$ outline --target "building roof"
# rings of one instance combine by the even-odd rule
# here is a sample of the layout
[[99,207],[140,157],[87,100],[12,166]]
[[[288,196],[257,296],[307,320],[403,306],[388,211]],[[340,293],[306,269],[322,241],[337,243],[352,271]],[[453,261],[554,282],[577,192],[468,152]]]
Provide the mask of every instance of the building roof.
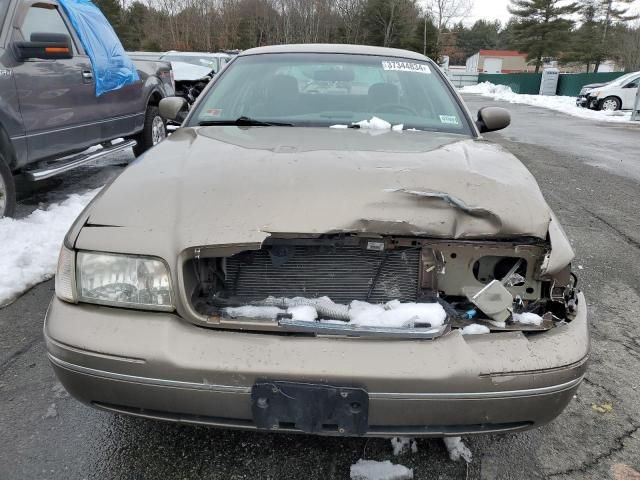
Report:
[[253,48],[242,52],[239,56],[280,53],[330,53],[341,54],[364,55],[371,55],[409,59],[425,61],[429,59],[418,53],[406,50],[370,46],[366,46],[343,44],[294,44],[290,45],[278,45]]
[[515,56],[526,56],[526,53],[521,53],[517,51],[511,50],[489,50],[483,49],[479,51],[481,56],[498,56],[502,57]]

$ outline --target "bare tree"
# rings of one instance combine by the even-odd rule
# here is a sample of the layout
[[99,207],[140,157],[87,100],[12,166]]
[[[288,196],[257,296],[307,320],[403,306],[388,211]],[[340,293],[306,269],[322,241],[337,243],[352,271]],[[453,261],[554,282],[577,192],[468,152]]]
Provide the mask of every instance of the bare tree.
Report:
[[450,27],[453,22],[461,20],[468,17],[473,7],[473,0],[428,0],[427,6],[436,27],[437,35],[435,44],[436,58],[440,56],[441,46],[441,39],[443,31]]
[[341,26],[344,32],[344,41],[347,43],[358,43],[361,37],[362,25],[362,21],[365,4],[365,0],[336,0],[336,10],[341,22]]
[[626,71],[636,71],[640,70],[640,22],[636,22],[634,26],[628,27],[624,33],[620,37],[620,41],[618,49],[618,57],[622,62]]

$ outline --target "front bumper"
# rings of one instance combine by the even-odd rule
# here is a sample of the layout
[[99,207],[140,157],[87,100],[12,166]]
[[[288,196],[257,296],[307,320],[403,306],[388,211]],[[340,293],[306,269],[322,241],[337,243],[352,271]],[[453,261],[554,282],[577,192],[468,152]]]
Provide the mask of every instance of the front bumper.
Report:
[[[309,337],[224,331],[197,327],[172,314],[141,312],[88,305],[69,305],[54,298],[45,320],[45,338],[50,360],[59,379],[73,396],[90,405],[117,412],[178,422],[253,429],[250,394],[253,383],[265,379],[364,387],[369,393],[369,436],[437,436],[524,430],[549,422],[561,413],[576,391],[585,373],[589,342],[585,299],[581,295],[579,313],[573,322],[545,333],[527,336],[514,332],[464,337],[455,332],[433,341],[383,340]],[[287,426],[280,431],[296,431]],[[329,429],[325,434],[337,434]]]

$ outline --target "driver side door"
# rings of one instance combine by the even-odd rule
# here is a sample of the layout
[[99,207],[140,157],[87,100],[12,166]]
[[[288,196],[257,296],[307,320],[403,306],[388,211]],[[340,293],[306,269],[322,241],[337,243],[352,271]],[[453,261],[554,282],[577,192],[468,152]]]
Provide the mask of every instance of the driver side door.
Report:
[[73,58],[49,60],[35,58],[17,61],[12,69],[18,93],[18,97],[23,119],[29,158],[29,162],[82,150],[100,141],[99,104],[95,94],[95,87],[92,68],[90,60],[85,54],[67,19],[57,3],[25,2],[18,11],[14,19],[12,41],[30,40],[33,33],[54,33],[67,35],[72,39]]
[[639,76],[629,82],[621,89],[622,109],[630,110],[634,108],[636,97],[640,83],[640,76]]

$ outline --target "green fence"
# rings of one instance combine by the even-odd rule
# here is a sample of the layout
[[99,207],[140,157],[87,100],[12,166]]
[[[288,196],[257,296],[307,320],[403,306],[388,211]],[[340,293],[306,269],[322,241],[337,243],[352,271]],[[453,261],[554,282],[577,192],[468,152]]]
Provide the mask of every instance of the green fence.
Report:
[[[528,73],[516,73],[512,74],[478,74],[478,83],[487,82],[498,85],[505,85],[510,87],[513,92],[521,94],[532,94],[537,95],[539,92],[542,74]],[[625,74],[625,72],[608,72],[606,73],[590,73],[568,74],[560,74],[557,91],[557,95],[570,96],[577,96],[584,85],[595,83],[607,83]]]
[[557,92],[557,95],[568,96],[577,96],[584,85],[596,83],[607,83],[625,74],[625,72],[609,72],[605,73],[590,73],[568,74],[561,74],[559,80]]
[[479,74],[478,83],[489,82],[493,84],[509,86],[513,92],[521,94],[539,94],[540,84],[542,75],[533,73],[516,73],[512,74]]

